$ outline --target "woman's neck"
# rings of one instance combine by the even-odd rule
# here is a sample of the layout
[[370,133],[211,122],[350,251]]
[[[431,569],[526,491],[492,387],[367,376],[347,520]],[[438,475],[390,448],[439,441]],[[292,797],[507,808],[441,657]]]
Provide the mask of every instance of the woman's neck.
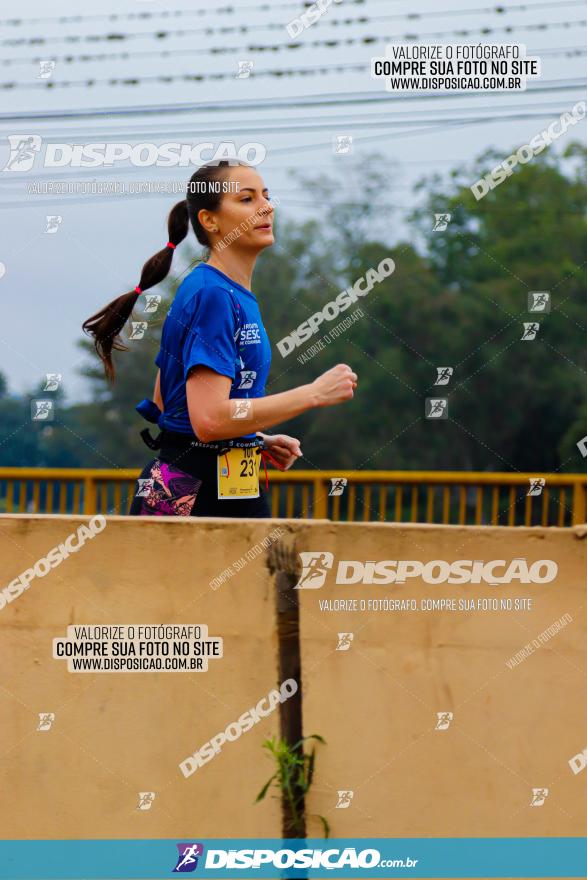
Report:
[[252,282],[252,276],[256,259],[256,254],[250,256],[242,253],[236,254],[227,253],[221,255],[213,251],[206,263],[222,272],[234,281],[249,290],[251,290]]

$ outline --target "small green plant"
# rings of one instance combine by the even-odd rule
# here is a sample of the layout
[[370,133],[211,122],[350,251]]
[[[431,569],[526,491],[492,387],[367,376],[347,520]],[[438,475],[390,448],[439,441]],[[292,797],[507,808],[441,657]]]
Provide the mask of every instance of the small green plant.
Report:
[[[303,738],[294,745],[290,745],[283,739],[278,739],[274,736],[264,741],[263,746],[273,758],[277,766],[276,771],[263,787],[257,796],[255,804],[263,800],[272,784],[279,788],[288,816],[288,824],[297,837],[305,837],[304,799],[313,781],[315,762],[315,747],[308,755],[304,750],[303,744],[305,740],[313,739],[325,744],[325,740],[320,735],[310,735]],[[325,817],[317,815],[323,826],[325,839],[329,837],[330,827]]]

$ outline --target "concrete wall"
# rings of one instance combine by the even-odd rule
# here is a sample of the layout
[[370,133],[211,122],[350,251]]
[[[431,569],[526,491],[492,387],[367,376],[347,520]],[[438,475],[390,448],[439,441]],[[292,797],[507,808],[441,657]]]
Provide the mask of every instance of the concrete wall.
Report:
[[[550,584],[472,585],[427,585],[417,578],[405,585],[336,585],[333,568],[320,589],[291,591],[286,601],[299,602],[304,734],[322,734],[328,745],[318,747],[316,780],[307,803],[308,813],[326,815],[334,836],[582,836],[587,795],[587,773],[572,774],[568,760],[587,746],[587,614],[585,529],[492,528],[270,520],[194,520],[112,517],[103,531],[0,611],[2,683],[0,702],[4,758],[1,769],[3,790],[14,792],[14,807],[3,821],[3,838],[108,838],[281,836],[279,800],[252,801],[274,768],[260,747],[265,738],[280,731],[277,710],[185,780],[177,764],[275,687],[279,679],[274,570],[288,571],[292,588],[300,572],[298,551],[328,551],[338,559],[553,559],[558,565],[558,577]],[[224,658],[210,661],[209,672],[67,673],[64,661],[52,659],[51,642],[71,624],[208,624],[210,635],[224,638]],[[89,519],[85,517],[2,515],[2,585],[6,585]],[[319,599],[533,597],[532,611],[328,612],[319,609]],[[209,582],[278,527],[285,531],[276,547],[255,557],[214,591]],[[573,621],[511,671],[505,661],[566,613]],[[38,712],[55,712],[51,731],[37,732]],[[550,789],[543,807],[529,807],[533,787]],[[156,792],[151,810],[137,810],[139,791]],[[339,789],[355,792],[349,809],[335,808]],[[448,730],[435,730],[438,711],[455,713]],[[349,651],[336,650],[339,632],[354,633]],[[309,818],[308,836],[320,836],[318,820]]]
[[[278,711],[270,715],[187,779],[179,772],[178,764],[277,685],[275,615],[271,583],[261,558],[248,563],[245,575],[213,591],[208,582],[268,531],[268,527],[244,523],[236,529],[210,521],[153,520],[127,517],[109,519],[106,529],[41,579],[35,578],[28,590],[0,611],[0,663],[3,671],[0,704],[4,759],[1,766],[3,791],[11,791],[12,808],[3,823],[3,838],[163,838],[280,835],[280,802],[271,799],[253,806],[256,795],[273,770],[260,748],[264,738],[279,731]],[[52,638],[65,635],[67,624],[179,623],[208,624],[210,635],[224,638],[224,658],[210,661],[208,672],[69,673],[63,660],[52,659]],[[72,533],[88,517],[1,516],[3,586]],[[56,713],[50,731],[37,731],[38,712]],[[139,791],[157,793],[150,810],[137,810]]]
[[[331,574],[320,590],[300,590],[304,731],[323,735],[329,745],[319,748],[318,777],[307,809],[329,816],[333,836],[495,836],[583,836],[587,793],[587,771],[574,775],[567,761],[587,747],[587,542],[584,529],[527,529],[343,524],[317,528],[307,549],[330,550],[337,559],[388,559],[553,559],[560,566],[556,580],[548,584],[474,585],[426,585],[419,579],[402,586],[335,585]],[[523,597],[533,597],[532,611],[404,612],[320,612],[318,602],[324,598]],[[505,662],[567,612],[573,620],[512,670]],[[541,807],[529,807],[533,788],[546,787],[550,793]],[[338,790],[354,790],[350,808],[336,809]],[[336,651],[338,632],[354,632],[349,651]],[[448,730],[436,730],[437,711],[454,713]],[[317,832],[316,821],[308,827]]]

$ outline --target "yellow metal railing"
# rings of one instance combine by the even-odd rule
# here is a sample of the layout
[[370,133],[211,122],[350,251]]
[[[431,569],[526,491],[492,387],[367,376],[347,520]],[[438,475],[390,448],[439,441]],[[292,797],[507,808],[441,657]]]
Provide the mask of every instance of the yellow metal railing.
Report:
[[[270,471],[269,501],[273,517],[329,518],[333,520],[373,522],[417,522],[467,525],[544,526],[569,526],[587,522],[587,474],[523,474],[474,472],[414,471]],[[33,513],[127,514],[140,470],[128,470],[15,468],[0,468],[0,512]],[[528,494],[533,481],[533,494]]]

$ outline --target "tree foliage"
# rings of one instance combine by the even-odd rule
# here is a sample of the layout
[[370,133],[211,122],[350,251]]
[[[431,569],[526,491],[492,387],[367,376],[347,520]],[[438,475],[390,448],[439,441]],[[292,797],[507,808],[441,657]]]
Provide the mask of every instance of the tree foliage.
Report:
[[[585,313],[587,230],[587,150],[575,143],[563,157],[541,154],[477,202],[468,187],[503,158],[489,150],[468,167],[456,169],[444,178],[437,175],[418,183],[404,241],[394,239],[390,216],[397,176],[376,156],[347,172],[357,191],[351,203],[337,181],[323,175],[303,182],[320,203],[322,221],[278,221],[275,246],[260,255],[253,285],[274,350],[267,394],[273,394],[311,381],[339,361],[350,365],[360,376],[354,400],[342,406],[311,411],[275,429],[300,437],[307,468],[563,471],[585,471],[587,464],[575,445],[587,432]],[[119,381],[109,386],[88,341],[79,339],[88,356],[83,371],[91,389],[91,403],[68,405],[63,397],[57,401],[55,422],[44,425],[30,422],[30,397],[11,396],[0,375],[0,459],[3,465],[121,467],[140,467],[150,454],[138,434],[146,424],[133,409],[141,398],[152,395],[161,325],[177,284],[170,282],[155,316],[137,311],[136,320],[149,320],[144,338],[127,342],[132,351],[114,353]],[[388,255],[396,262],[395,272],[286,358],[279,353],[275,344]],[[303,364],[300,355],[358,306],[365,315]],[[424,400],[429,397],[449,397],[448,419],[426,420]],[[528,292],[551,291],[551,313],[533,316],[528,310]],[[523,324],[536,319],[540,325],[536,340],[522,342]],[[454,367],[449,386],[434,386],[438,367]],[[449,213],[452,217],[446,231],[434,231],[434,214]]]

